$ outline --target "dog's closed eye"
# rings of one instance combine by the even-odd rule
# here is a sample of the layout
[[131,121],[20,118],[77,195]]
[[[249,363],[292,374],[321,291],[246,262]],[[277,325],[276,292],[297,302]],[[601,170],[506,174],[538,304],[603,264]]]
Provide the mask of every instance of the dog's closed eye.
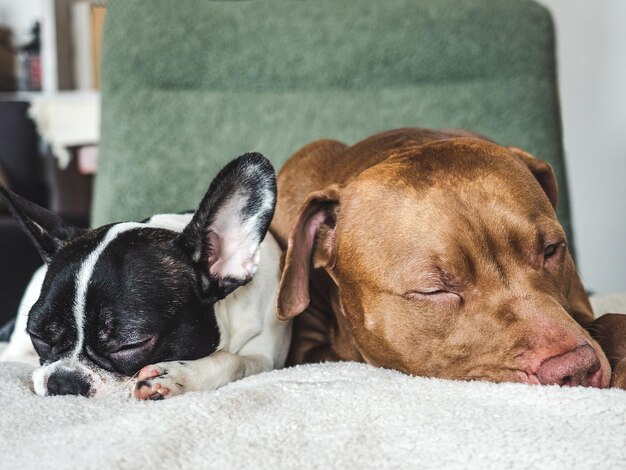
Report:
[[553,272],[563,265],[562,261],[563,261],[565,253],[567,252],[567,243],[564,241],[559,241],[557,242],[547,243],[543,249],[543,268],[549,272]]
[[112,359],[122,361],[136,355],[145,353],[152,349],[157,340],[157,336],[153,335],[143,339],[117,345],[113,347],[109,354]]
[[435,288],[430,289],[424,289],[411,291],[405,294],[405,297],[412,300],[420,300],[432,302],[444,302],[448,303],[455,302],[460,302],[462,299],[460,295],[456,293],[441,289]]
[[[45,340],[37,334],[29,333],[29,334],[34,345],[37,351],[50,350],[51,347],[49,342]],[[40,354],[41,356],[41,351]]]
[[553,257],[558,254],[566,248],[566,243],[564,242],[560,242],[556,243],[548,244],[544,249],[544,259],[548,259]]

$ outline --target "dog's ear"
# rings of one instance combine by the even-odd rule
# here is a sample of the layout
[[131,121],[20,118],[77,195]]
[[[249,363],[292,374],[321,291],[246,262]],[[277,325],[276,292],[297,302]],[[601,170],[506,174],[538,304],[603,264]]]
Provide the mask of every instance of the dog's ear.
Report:
[[526,152],[516,147],[508,147],[508,149],[524,163],[535,177],[543,189],[555,210],[556,210],[558,201],[558,192],[557,181],[552,168],[548,163],[538,159]]
[[277,317],[281,320],[287,320],[303,312],[310,302],[309,291],[309,276],[311,268],[333,267],[335,258],[335,226],[340,197],[340,192],[338,186],[334,185],[322,191],[311,193],[300,208],[294,224],[290,232],[284,266],[279,288],[277,303]]
[[0,186],[0,196],[9,210],[20,226],[33,242],[45,263],[49,264],[53,256],[70,241],[82,233],[83,231],[63,221],[59,216],[44,208]]
[[201,276],[203,295],[210,300],[220,300],[238,287],[244,285],[250,281],[256,272],[259,261],[259,247],[266,234],[273,216],[276,200],[276,181],[274,169],[269,161],[260,153],[247,153],[232,161],[220,171],[211,184],[192,219],[175,241],[191,258]]

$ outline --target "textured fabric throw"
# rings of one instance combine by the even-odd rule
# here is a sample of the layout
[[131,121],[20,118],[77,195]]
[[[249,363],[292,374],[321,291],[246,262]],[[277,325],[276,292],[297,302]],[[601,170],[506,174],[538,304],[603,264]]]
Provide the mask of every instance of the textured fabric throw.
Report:
[[626,391],[449,381],[419,378],[355,363],[343,363],[303,366],[253,376],[211,392],[189,394],[159,402],[138,402],[116,397],[89,399],[78,397],[38,397],[30,391],[30,366],[9,363],[0,365],[0,451],[2,468],[213,468],[217,469],[400,468],[623,468],[626,463]]

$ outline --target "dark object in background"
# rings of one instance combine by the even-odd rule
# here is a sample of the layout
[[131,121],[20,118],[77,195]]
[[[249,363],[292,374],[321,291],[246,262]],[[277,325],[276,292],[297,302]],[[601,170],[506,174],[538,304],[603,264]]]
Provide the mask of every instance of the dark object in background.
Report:
[[12,34],[11,30],[5,27],[0,27],[0,91],[5,92],[16,91],[15,64],[15,51],[12,45]]
[[[1,185],[10,189],[7,178],[6,177],[2,168],[2,166],[0,163],[0,185]],[[4,206],[2,202],[0,202],[0,214],[8,213],[8,209]]]
[[15,323],[16,323],[15,319],[10,319],[12,320],[8,321],[5,325],[0,328],[0,342],[8,342],[15,328]]
[[[38,138],[33,121],[27,115],[29,103],[20,101],[0,101],[0,163],[9,186],[16,193],[38,204],[55,211],[63,218],[74,225],[87,228],[89,221],[89,214],[93,175],[80,173],[77,163],[77,148],[70,149],[72,157],[68,167],[62,170],[58,167],[56,159],[49,154],[44,157],[40,155]],[[34,272],[42,263],[37,251],[14,219],[5,211],[0,213],[0,327],[10,320],[15,313],[27,284]]]
[[48,208],[59,215],[66,221],[77,227],[84,228],[89,228],[93,180],[93,174],[85,174],[81,172],[78,164],[80,147],[73,147],[68,149],[71,154],[71,158],[66,168],[60,169],[57,160],[52,154],[47,154],[44,158],[44,168],[45,178],[49,191]]
[[32,40],[20,48],[18,57],[19,65],[19,89],[22,91],[40,91],[42,88],[41,47],[40,35],[41,31],[40,23],[36,22],[31,30]]
[[10,320],[16,315],[21,298],[30,279],[35,270],[43,263],[32,243],[22,231],[16,222],[8,215],[2,215],[0,221],[0,327]]
[[38,138],[34,124],[28,115],[29,102],[14,100],[0,100],[0,164],[12,190],[22,196],[42,205],[47,206],[48,195],[44,181],[41,159],[38,148]]
[[[33,122],[27,115],[28,103],[16,101],[0,101],[0,163],[10,186],[17,193],[42,205],[47,205],[47,191],[44,182],[41,161],[38,151],[38,139]],[[36,250],[13,218],[9,214],[4,213],[0,215],[0,327],[15,315],[26,285],[33,273],[42,262]]]

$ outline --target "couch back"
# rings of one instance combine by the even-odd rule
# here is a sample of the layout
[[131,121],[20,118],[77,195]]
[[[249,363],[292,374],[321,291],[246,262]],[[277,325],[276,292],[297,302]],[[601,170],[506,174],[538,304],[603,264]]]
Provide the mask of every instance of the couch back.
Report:
[[299,0],[229,1],[110,0],[105,31],[102,74],[102,136],[99,171],[96,184],[93,223],[97,225],[116,220],[141,218],[157,212],[194,209],[217,171],[231,159],[247,151],[261,151],[279,168],[292,153],[315,138],[335,138],[351,144],[375,132],[405,126],[467,128],[487,135],[503,144],[519,146],[554,165],[561,190],[559,216],[569,233],[570,227],[555,69],[553,24],[548,11],[528,0]]

